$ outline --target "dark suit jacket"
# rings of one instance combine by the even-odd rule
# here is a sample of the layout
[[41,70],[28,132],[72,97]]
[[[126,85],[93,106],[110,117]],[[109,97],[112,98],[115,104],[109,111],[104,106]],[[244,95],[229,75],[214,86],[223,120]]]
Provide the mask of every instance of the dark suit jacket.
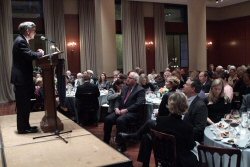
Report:
[[242,105],[241,103],[240,112],[242,113],[243,112],[247,112],[248,109],[250,109],[250,94],[246,94],[248,95],[243,96]]
[[176,139],[177,162],[185,165],[177,165],[180,166],[195,166],[196,163],[197,165],[197,160],[193,153],[189,150],[192,150],[196,144],[194,140],[193,132],[193,128],[191,124],[182,120],[180,115],[172,114],[168,116],[157,117],[157,123],[155,129],[161,132],[174,135]]
[[126,102],[124,104],[124,101],[126,97],[128,90],[129,92],[129,88],[130,87],[126,86],[122,89],[121,95],[117,100],[115,104],[115,108],[123,109],[127,109],[129,113],[130,112],[136,112],[140,110],[141,108],[145,103],[146,102],[145,97],[145,92],[144,88],[143,88],[137,84],[136,84],[128,98]]
[[26,40],[24,36],[20,35],[15,39],[14,43],[12,53],[13,51],[13,63],[11,75],[11,83],[15,85],[21,86],[26,85],[32,85],[33,83],[33,69],[32,60],[36,59],[41,56],[42,56],[42,53],[32,51],[29,47],[29,45]]
[[199,142],[202,142],[204,137],[204,131],[207,123],[207,119],[208,113],[207,108],[204,102],[197,96],[192,102],[189,107],[188,111],[184,116],[184,121],[191,123],[194,129],[194,139]]
[[211,86],[212,82],[209,78],[205,83],[206,84],[202,85],[202,89],[204,92],[205,93],[209,93]]
[[158,112],[158,116],[165,116],[169,115],[169,111],[167,107],[168,103],[168,99],[172,93],[173,94],[175,91],[176,90],[170,90],[169,92],[163,95],[159,108]]
[[89,82],[84,82],[83,85],[78,86],[76,92],[75,96],[76,98],[76,102],[78,106],[78,107],[83,108],[93,108],[97,110],[99,107],[99,103],[98,98],[100,95],[99,89],[98,89],[97,85],[93,84]]

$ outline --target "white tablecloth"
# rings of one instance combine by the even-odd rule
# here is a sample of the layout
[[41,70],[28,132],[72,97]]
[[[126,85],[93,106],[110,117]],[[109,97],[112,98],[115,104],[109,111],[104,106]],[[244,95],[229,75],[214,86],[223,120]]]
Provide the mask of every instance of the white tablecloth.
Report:
[[[216,141],[215,138],[215,136],[213,132],[212,132],[210,127],[206,127],[205,131],[204,132],[204,144],[210,146],[221,147],[228,148],[232,148],[232,146],[228,144],[224,144],[226,143],[222,142],[226,140],[218,141]],[[246,149],[241,149],[242,153],[241,162],[241,167],[250,167],[250,149],[248,148]],[[247,137],[249,138],[249,134]],[[247,133],[249,133],[248,131]]]

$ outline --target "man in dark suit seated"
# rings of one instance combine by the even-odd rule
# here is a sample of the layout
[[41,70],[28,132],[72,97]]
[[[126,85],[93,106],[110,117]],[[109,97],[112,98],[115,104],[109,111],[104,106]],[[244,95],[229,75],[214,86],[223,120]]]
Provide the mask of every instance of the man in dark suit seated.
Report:
[[207,121],[208,111],[206,106],[202,99],[198,96],[199,91],[200,93],[201,88],[201,84],[199,80],[193,80],[188,79],[185,84],[183,89],[183,93],[188,97],[188,103],[189,107],[188,111],[184,116],[184,121],[191,123],[194,129],[194,139],[199,142],[203,142],[204,135],[204,131],[207,124]]
[[95,123],[98,121],[97,112],[99,108],[99,103],[98,98],[100,95],[99,89],[98,89],[97,85],[90,83],[90,76],[87,74],[83,74],[83,78],[84,82],[83,85],[78,86],[75,94],[77,111],[78,115],[79,123],[83,125],[87,125]]
[[199,74],[199,79],[202,85],[202,91],[205,93],[209,93],[212,82],[209,77],[207,72],[205,71],[201,71]]
[[[138,121],[139,115],[139,113],[145,102],[145,91],[142,87],[138,85],[139,77],[139,75],[135,72],[130,72],[128,77],[126,81],[126,85],[122,90],[120,98],[118,98],[115,104],[115,112],[112,113],[105,118],[104,123],[104,142],[109,143],[111,135],[112,127],[115,123],[116,125],[116,130],[117,134],[120,132],[127,132],[127,127],[128,123],[134,122]],[[126,146],[124,142],[118,140],[118,137],[116,141],[118,145],[118,151],[124,152],[126,150]]]

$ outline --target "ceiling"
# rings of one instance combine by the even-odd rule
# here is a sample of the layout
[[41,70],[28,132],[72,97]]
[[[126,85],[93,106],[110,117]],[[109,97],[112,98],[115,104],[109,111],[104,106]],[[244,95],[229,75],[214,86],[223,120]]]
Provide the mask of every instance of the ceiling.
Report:
[[[250,1],[250,0],[223,0],[221,3],[220,1],[222,0],[218,0],[219,2],[220,3],[216,3],[216,0],[206,0],[207,4],[207,7],[223,7],[236,4],[243,2],[245,2]],[[137,1],[152,2],[168,3],[175,4],[187,4],[187,1],[189,0],[130,0],[133,1]]]

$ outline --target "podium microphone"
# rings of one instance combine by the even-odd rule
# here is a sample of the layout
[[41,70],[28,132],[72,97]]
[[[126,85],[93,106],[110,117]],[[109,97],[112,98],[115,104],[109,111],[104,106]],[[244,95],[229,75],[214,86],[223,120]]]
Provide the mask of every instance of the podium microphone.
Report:
[[43,40],[47,41],[51,43],[56,43],[54,41],[50,40],[44,36],[41,36],[41,40]]

